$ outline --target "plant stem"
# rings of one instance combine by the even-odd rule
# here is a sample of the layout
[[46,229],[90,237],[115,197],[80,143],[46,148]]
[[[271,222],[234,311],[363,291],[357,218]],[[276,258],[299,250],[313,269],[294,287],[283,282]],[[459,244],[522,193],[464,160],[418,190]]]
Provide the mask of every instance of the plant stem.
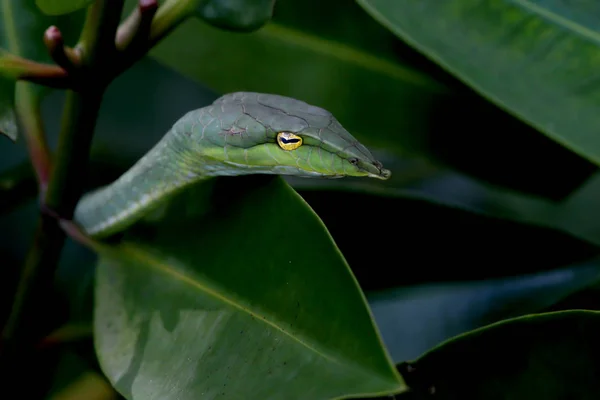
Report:
[[199,0],[167,0],[157,9],[158,4],[151,0],[141,0],[137,7],[119,27],[116,38],[116,46],[120,54],[119,62],[116,73],[121,73],[135,63],[172,31],[193,14],[194,9],[198,6]]
[[[114,53],[114,37],[123,5],[123,0],[96,0],[89,8],[79,46],[82,54],[82,66],[85,77],[77,91],[71,90],[67,92],[55,163],[51,173],[47,191],[42,199],[44,208],[49,208],[64,218],[70,218],[82,191],[94,131],[104,90],[108,82],[101,67],[109,64]],[[2,359],[2,372],[10,371],[13,364],[22,367],[25,362],[22,353],[29,354],[33,346],[45,334],[48,327],[43,324],[44,317],[53,315],[45,307],[51,295],[55,272],[66,237],[57,219],[46,213],[42,213],[31,248],[28,253],[13,302],[13,308],[3,331],[3,340],[0,352]]]
[[199,5],[199,0],[167,0],[158,10],[151,27],[150,36],[148,40],[148,48],[152,47],[159,41],[167,35],[181,23],[189,17],[191,16],[194,10]]
[[[37,341],[42,334],[39,329],[47,322],[43,316],[51,314],[50,310],[45,309],[43,299],[47,300],[51,295],[51,286],[47,284],[54,280],[54,270],[45,267],[50,263],[58,263],[62,247],[65,241],[65,236],[57,222],[48,216],[43,215],[38,223],[32,244],[28,253],[13,302],[13,307],[2,333],[3,337],[2,347],[0,353],[5,363],[18,356],[18,352],[27,344]],[[29,312],[33,309],[37,310],[35,313]]]
[[[10,384],[14,385],[13,390],[18,390],[22,397],[45,398],[50,385],[53,374],[47,372],[53,370],[55,364],[58,360],[56,355],[50,354],[42,359],[36,354],[34,344],[38,342],[50,328],[49,324],[54,323],[58,316],[53,306],[53,288],[51,284],[54,280],[54,270],[45,267],[49,264],[57,264],[65,241],[65,236],[54,218],[43,215],[39,221],[34,235],[34,239],[26,259],[24,267],[20,273],[20,278],[11,313],[2,333],[3,337],[0,349],[0,372],[6,385],[6,390],[10,390]],[[28,376],[36,384],[22,386],[16,382],[22,382],[24,376]]]
[[93,134],[102,98],[103,91],[99,89],[82,92],[67,91],[62,122],[62,127],[56,152],[57,156],[44,204],[64,218],[71,218],[76,204],[82,192]]
[[26,82],[17,82],[15,88],[15,110],[26,141],[30,159],[34,169],[42,197],[44,196],[48,182],[50,170],[50,154],[45,135],[41,114],[39,97],[34,92],[33,84]]
[[27,81],[55,88],[65,88],[70,86],[71,82],[68,72],[59,66],[37,62],[8,53],[0,52],[0,75],[13,79]]
[[[168,1],[159,9],[151,26],[147,24],[151,18],[148,14],[140,16],[147,19],[136,26],[141,36],[147,39],[137,42],[135,51],[128,49],[122,54],[127,61],[123,63],[114,62],[119,55],[115,43],[115,36],[125,0],[96,0],[89,8],[79,43],[73,51],[78,56],[77,63],[71,63],[77,74],[77,85],[70,84],[67,93],[55,162],[49,177],[47,190],[42,195],[42,208],[51,211],[42,213],[17,289],[13,303],[13,308],[3,331],[3,340],[0,344],[0,358],[4,372],[9,371],[15,363],[23,366],[35,345],[47,332],[44,317],[52,316],[52,312],[45,309],[47,300],[51,295],[54,276],[66,237],[65,230],[76,239],[100,252],[104,246],[89,240],[71,224],[64,222],[72,218],[75,207],[82,193],[93,135],[104,91],[107,86],[122,70],[145,54],[154,45],[190,15],[198,0]],[[20,98],[23,105],[22,120],[31,125],[33,135],[28,141],[29,150],[41,183],[47,180],[48,164],[44,158],[36,156],[45,149],[45,142],[35,135],[42,135],[41,122],[28,119],[35,110],[30,99],[23,93]],[[60,67],[48,66],[0,53],[0,73],[4,59],[4,71],[18,73],[19,80],[60,73],[71,82],[68,71]],[[57,30],[51,29],[47,34],[51,52],[60,60],[66,60],[58,47],[62,43]],[[153,13],[157,11],[152,1],[144,0],[139,2],[140,12]]]
[[104,57],[115,55],[115,37],[124,5],[124,0],[97,0],[89,7],[78,47],[83,48],[82,61],[89,66],[105,66],[111,62]]
[[[43,201],[44,205],[65,218],[71,218],[73,211],[82,191],[91,143],[102,97],[102,91],[91,91],[84,93],[68,91],[66,98],[61,130],[56,154],[60,155],[56,160],[46,195]],[[54,279],[54,275],[66,236],[57,219],[42,213],[31,249],[28,254],[13,304],[13,309],[3,333],[5,346],[23,343],[30,344],[39,339],[40,331],[40,326],[33,326],[34,319],[40,316],[41,299],[49,298],[51,292],[47,291]]]
[[[2,333],[3,341],[0,354],[3,358],[4,368],[16,362],[15,358],[21,358],[20,352],[27,350],[42,338],[49,327],[44,317],[52,315],[52,311],[46,309],[46,304],[52,296],[52,284],[66,236],[57,219],[46,214],[42,214],[20,278],[14,298],[11,313]],[[102,96],[102,91],[77,92],[69,91],[66,98],[62,129],[60,134],[56,160],[44,201],[44,205],[63,215],[70,217],[81,193],[94,129]]]

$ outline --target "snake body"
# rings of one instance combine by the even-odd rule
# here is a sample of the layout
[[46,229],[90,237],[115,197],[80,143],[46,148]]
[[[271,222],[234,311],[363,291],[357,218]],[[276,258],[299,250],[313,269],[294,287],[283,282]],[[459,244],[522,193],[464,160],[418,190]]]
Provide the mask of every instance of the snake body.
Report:
[[154,147],[116,181],[83,196],[76,208],[74,219],[92,238],[105,237],[124,229],[138,220],[153,207],[171,197],[174,193],[191,184],[217,176],[233,176],[249,174],[275,174],[308,177],[327,177],[364,176],[386,179],[391,175],[336,119],[331,113],[323,109],[292,98],[271,94],[237,92],[222,96],[210,105],[190,112],[181,117]]

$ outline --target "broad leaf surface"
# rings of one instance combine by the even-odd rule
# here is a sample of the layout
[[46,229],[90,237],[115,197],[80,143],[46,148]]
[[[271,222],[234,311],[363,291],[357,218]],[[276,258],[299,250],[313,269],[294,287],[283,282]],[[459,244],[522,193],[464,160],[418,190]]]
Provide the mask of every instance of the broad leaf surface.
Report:
[[376,19],[406,41],[493,101],[531,124],[558,142],[596,164],[600,164],[600,138],[596,130],[600,123],[600,85],[596,75],[600,65],[600,3],[592,0],[569,2],[550,0],[469,0],[447,1],[431,0],[417,1],[357,0],[361,5]]
[[43,13],[50,15],[58,15],[70,13],[76,11],[85,7],[94,2],[94,0],[36,0],[36,4]]
[[169,207],[157,225],[145,223],[130,231],[112,254],[101,255],[96,277],[95,342],[101,366],[117,390],[128,399],[144,399],[149,393],[162,399],[229,398],[294,399],[327,399],[350,395],[381,394],[401,391],[403,384],[390,362],[359,287],[342,256],[319,219],[294,191],[278,177],[250,177],[218,181],[209,210],[198,205],[206,203],[205,190],[189,190]]
[[450,340],[428,352],[411,364],[414,370],[402,365],[400,369],[405,373],[407,382],[413,389],[426,393],[435,393],[435,399],[486,399],[490,400],[511,399],[517,400],[542,399],[552,400],[567,399],[589,400],[597,398],[600,391],[600,382],[597,378],[600,373],[600,345],[597,339],[600,332],[600,313],[589,311],[566,311],[526,316],[491,325]]

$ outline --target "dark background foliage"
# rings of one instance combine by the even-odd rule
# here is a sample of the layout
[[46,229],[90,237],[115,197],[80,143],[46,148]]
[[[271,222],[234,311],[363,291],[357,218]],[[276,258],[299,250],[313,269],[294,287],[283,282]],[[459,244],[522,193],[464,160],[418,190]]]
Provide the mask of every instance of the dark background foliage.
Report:
[[[174,121],[190,109],[203,107],[228,90],[252,90],[288,94],[329,109],[394,172],[391,181],[369,183],[359,179],[330,182],[286,178],[322,219],[365,292],[388,351],[396,364],[414,359],[448,339],[498,321],[539,312],[597,308],[600,265],[596,257],[600,236],[600,215],[597,205],[600,183],[596,165],[545,135],[543,131],[487,98],[383,26],[352,1],[279,0],[271,23],[254,33],[227,32],[210,27],[199,19],[187,22],[111,85],[103,101],[93,146],[88,189],[112,181],[137,160],[162,136]],[[0,280],[0,293],[8,293],[29,246],[36,221],[36,192],[22,139],[14,146],[6,138],[0,146],[0,257],[5,279]],[[94,254],[69,240],[57,276],[56,319],[87,323],[91,318]],[[445,372],[498,361],[498,353],[483,359],[452,365],[441,355],[422,361],[432,381],[412,383],[424,393],[436,383],[449,398],[470,384],[455,388]],[[51,145],[55,146],[64,94],[55,91],[44,99],[43,110]],[[462,394],[473,399],[506,380],[516,393],[520,390],[513,375],[502,375],[509,365],[477,378],[487,388]],[[549,337],[535,346],[520,342],[511,358],[518,365],[521,356],[533,361],[557,344]],[[579,328],[568,328],[576,316],[547,327],[532,326],[533,337],[560,325],[560,338],[581,339]],[[535,367],[526,374],[528,381],[562,379],[568,385],[570,376]],[[58,387],[71,379],[74,361],[67,361],[57,374]],[[498,348],[510,347],[520,333],[495,335]],[[597,372],[598,364],[584,357],[574,367]],[[588,333],[598,331],[597,316],[585,314]],[[88,346],[73,350],[91,364],[95,362]],[[586,347],[568,346],[563,356],[566,363],[574,352],[586,352]],[[578,398],[593,398],[587,391]]]

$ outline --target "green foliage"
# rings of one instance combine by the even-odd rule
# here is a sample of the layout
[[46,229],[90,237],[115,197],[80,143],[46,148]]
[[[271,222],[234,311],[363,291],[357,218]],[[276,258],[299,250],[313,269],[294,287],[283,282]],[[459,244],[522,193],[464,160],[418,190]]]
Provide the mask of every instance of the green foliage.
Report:
[[433,0],[415,2],[410,0],[390,2],[383,0],[356,0],[375,18],[403,39],[499,105],[523,119],[566,147],[597,164],[600,163],[600,143],[595,127],[600,121],[597,110],[600,102],[596,89],[595,73],[600,65],[598,18],[600,7],[594,0],[580,1],[570,5],[550,0],[522,1],[486,0],[465,0],[443,3]]
[[36,4],[45,14],[52,15],[58,15],[67,14],[80,9],[84,8],[95,1],[93,0],[36,0]]
[[[287,95],[328,109],[394,173],[389,181],[344,178],[332,180],[253,176],[215,179],[187,189],[128,229],[100,243],[87,241],[63,223],[71,237],[64,246],[39,215],[40,188],[36,188],[35,136],[22,127],[16,144],[0,141],[0,321],[19,307],[13,296],[20,275],[27,277],[34,259],[54,278],[52,292],[36,291],[25,332],[40,328],[41,348],[53,347],[58,358],[43,349],[23,356],[0,372],[37,383],[21,389],[23,398],[38,389],[59,399],[121,396],[129,400],[150,398],[303,399],[381,398],[498,399],[597,399],[598,347],[600,292],[600,214],[598,210],[600,144],[595,137],[597,91],[594,71],[599,7],[592,2],[478,0],[440,1],[318,0],[161,0],[152,28],[132,41],[131,67],[108,86],[98,120],[94,135],[87,167],[88,140],[75,138],[76,147],[54,144],[78,120],[79,104],[62,113],[62,90],[45,97],[43,114],[55,160],[71,159],[69,171],[82,171],[68,193],[85,192],[114,181],[147,152],[183,113],[210,104],[218,95],[239,90]],[[59,27],[67,47],[103,36],[81,35],[85,12],[105,23],[111,12],[92,14],[111,1],[0,1],[0,132],[16,139],[15,79],[37,74],[25,60],[53,65],[42,36],[50,24]],[[77,88],[83,105],[107,77],[91,57],[91,68],[81,69]],[[37,103],[50,91],[43,85],[20,81],[27,99]],[[144,27],[139,14],[124,22],[138,1],[127,0],[121,18],[123,30]],[[107,45],[105,67],[123,61]],[[0,348],[0,369],[8,357]]]
[[[243,90],[279,94],[302,99],[331,111],[357,139],[367,145],[376,145],[399,154],[423,149],[427,144],[426,137],[421,134],[428,128],[427,113],[429,105],[446,95],[448,88],[426,75],[394,60],[393,49],[394,37],[380,27],[356,6],[349,9],[348,20],[335,18],[335,1],[329,5],[312,2],[313,7],[299,6],[298,2],[282,1],[277,4],[277,12],[274,21],[258,31],[244,35],[216,29],[197,19],[189,20],[152,51],[151,55],[160,62],[220,93]],[[361,26],[361,35],[344,35],[349,26]],[[406,118],[397,118],[398,110],[412,110]],[[325,35],[317,31],[322,24],[326,26]],[[314,21],[324,14],[333,18]],[[320,13],[316,16],[314,10],[322,7]]]
[[[454,338],[431,350],[415,361],[400,367],[415,390],[424,393],[435,393],[437,399],[523,399],[542,398],[550,400],[570,398],[583,400],[596,398],[600,388],[600,383],[597,379],[600,368],[600,364],[596,356],[600,350],[596,339],[600,331],[600,313],[579,310],[531,315],[503,321]],[[507,337],[513,337],[510,346],[506,346]]]
[[200,17],[209,23],[217,27],[233,31],[246,32],[256,30],[268,22],[272,16],[275,0],[202,0],[197,7],[197,12]]
[[[49,57],[46,52],[44,44],[40,39],[48,25],[55,22],[39,13],[31,2],[25,1],[3,1],[2,6],[0,32],[0,47],[14,54],[30,58],[39,61],[48,61]],[[13,140],[17,140],[18,132],[14,103],[14,92],[15,82],[6,72],[6,62],[7,52],[3,51],[0,55],[0,132]],[[38,90],[30,85],[29,90]]]
[[[149,391],[162,398],[201,397],[296,399],[332,398],[348,395],[383,393],[400,390],[402,386],[381,345],[363,297],[345,261],[318,218],[283,180],[261,177],[220,183],[213,196],[219,199],[207,215],[201,218],[206,189],[194,191],[174,200],[159,223],[139,229],[138,234],[128,234],[119,247],[100,258],[96,279],[94,332],[100,364],[117,389],[128,398],[143,398]],[[248,235],[258,238],[258,242],[248,240]],[[288,221],[304,221],[300,224],[289,224]],[[172,365],[167,375],[164,365]],[[181,237],[183,230],[191,233]]]
[[[42,39],[45,30],[52,25],[61,26],[66,41],[73,40],[73,35],[81,25],[81,15],[77,14],[60,18],[47,16],[41,13],[31,1],[23,0],[3,1],[0,6],[0,133],[16,141],[18,128],[14,106],[14,93],[15,83],[13,77],[6,72],[11,63],[7,59],[7,54],[24,57],[39,62],[51,62],[50,57]],[[27,85],[26,91],[34,98],[39,98],[47,93],[47,88],[36,85]]]

